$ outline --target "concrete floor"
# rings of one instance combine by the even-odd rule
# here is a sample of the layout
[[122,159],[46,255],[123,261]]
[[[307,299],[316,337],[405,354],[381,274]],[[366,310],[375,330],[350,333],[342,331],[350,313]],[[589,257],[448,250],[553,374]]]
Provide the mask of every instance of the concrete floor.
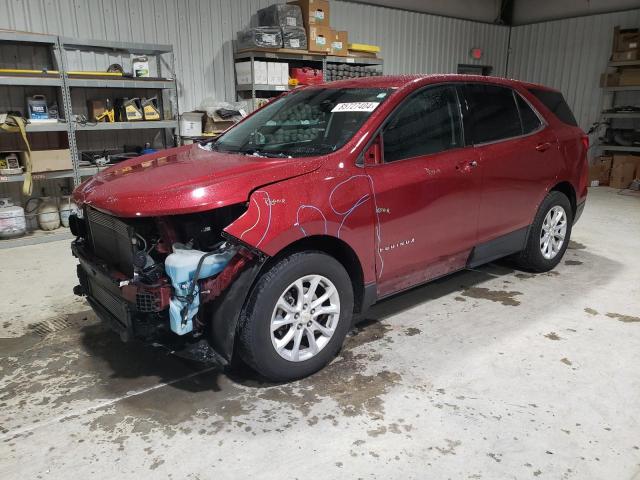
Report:
[[375,307],[350,338],[340,357],[321,373],[300,382],[277,386],[260,383],[249,373],[231,376],[186,362],[150,348],[126,345],[95,319],[84,302],[71,295],[76,269],[66,241],[0,251],[0,455],[0,478],[161,478],[190,479],[221,478],[373,478],[494,479],[511,478],[640,479],[640,198],[617,195],[613,189],[594,188],[563,263],[552,273],[535,275],[515,271],[503,262],[464,272],[398,296]]

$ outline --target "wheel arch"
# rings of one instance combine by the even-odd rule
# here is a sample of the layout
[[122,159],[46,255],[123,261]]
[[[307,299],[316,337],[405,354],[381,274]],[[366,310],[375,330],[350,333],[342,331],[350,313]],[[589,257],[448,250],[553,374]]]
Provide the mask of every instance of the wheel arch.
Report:
[[558,183],[549,190],[552,191],[557,191],[567,196],[571,205],[572,209],[572,218],[575,218],[577,211],[577,197],[575,189],[571,183],[567,181],[563,181]]
[[359,258],[355,251],[348,243],[341,239],[330,235],[313,235],[301,238],[289,244],[283,248],[275,255],[268,259],[267,264],[274,262],[285,256],[298,252],[308,250],[320,251],[329,255],[336,259],[345,269],[349,275],[352,284],[354,296],[354,313],[359,313],[364,309],[365,297],[364,272]]

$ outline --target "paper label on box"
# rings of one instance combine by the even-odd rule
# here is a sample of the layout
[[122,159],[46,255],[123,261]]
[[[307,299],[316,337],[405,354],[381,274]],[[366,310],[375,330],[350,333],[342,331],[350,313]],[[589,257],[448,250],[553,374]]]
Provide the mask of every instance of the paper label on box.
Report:
[[317,36],[316,39],[316,44],[319,45],[326,45],[326,41],[325,37],[321,36]]
[[355,63],[355,59],[353,58],[347,58],[346,61],[348,63]]
[[282,85],[277,85],[276,87],[275,85],[275,90],[278,91],[284,91],[286,90],[286,86]]
[[274,45],[276,44],[276,35],[274,34],[263,34],[262,36],[263,42]]
[[632,49],[638,48],[636,47],[638,46],[637,42],[630,42],[629,44],[629,48]]
[[317,10],[313,12],[313,15],[316,19],[323,20],[325,17],[324,11],[320,10]]
[[343,45],[342,42],[338,41],[333,41],[331,45],[333,49],[341,50]]
[[296,26],[296,18],[294,17],[286,17],[286,24],[289,26]]
[[380,103],[378,102],[350,102],[346,103],[339,103],[335,105],[331,112],[371,112],[375,110]]
[[292,48],[299,48],[300,46],[300,40],[298,39],[290,39],[290,44]]

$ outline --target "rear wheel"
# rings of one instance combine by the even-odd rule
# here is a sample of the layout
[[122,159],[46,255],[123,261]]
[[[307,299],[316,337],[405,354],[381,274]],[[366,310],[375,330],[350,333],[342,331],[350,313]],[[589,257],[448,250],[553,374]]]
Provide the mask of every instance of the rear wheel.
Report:
[[260,374],[272,381],[288,381],[309,375],[321,369],[335,356],[342,344],[350,325],[353,312],[353,295],[351,281],[344,267],[335,259],[321,252],[299,252],[284,258],[273,265],[257,282],[241,315],[240,350],[243,360]]
[[517,258],[518,265],[526,269],[538,272],[544,272],[553,269],[561,260],[567,248],[570,238],[573,220],[571,205],[568,198],[562,192],[552,191],[545,198],[541,204],[534,220],[531,226],[525,248]]

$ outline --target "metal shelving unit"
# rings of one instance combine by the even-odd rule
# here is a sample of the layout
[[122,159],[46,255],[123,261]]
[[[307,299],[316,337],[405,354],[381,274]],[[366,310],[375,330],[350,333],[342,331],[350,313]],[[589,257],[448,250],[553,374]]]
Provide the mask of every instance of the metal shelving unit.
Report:
[[[615,108],[618,94],[626,94],[623,92],[636,92],[640,91],[640,85],[625,85],[621,86],[604,86],[602,89],[604,94],[600,103],[601,111],[600,118],[602,124],[606,124],[610,126],[617,121],[618,125],[622,125],[621,129],[626,129],[630,123],[637,124],[640,120],[640,111],[627,111],[615,112]],[[633,146],[613,145],[604,143],[602,138],[600,138],[597,147],[600,152],[640,152],[640,146]],[[632,60],[630,61],[611,61],[607,63],[608,68],[617,69],[628,67],[636,67],[640,66],[640,60]],[[628,94],[625,98],[624,103],[628,102]],[[640,97],[635,95],[636,98]]]
[[[178,127],[177,112],[177,87],[175,78],[173,46],[118,42],[74,38],[6,31],[0,31],[0,41],[22,44],[36,43],[50,46],[55,70],[41,75],[9,74],[0,75],[0,85],[21,87],[30,86],[55,87],[61,89],[62,101],[61,112],[64,116],[63,120],[56,123],[31,123],[26,126],[27,133],[53,132],[67,132],[73,168],[69,171],[51,172],[44,174],[33,174],[33,179],[73,178],[75,185],[79,184],[85,172],[81,174],[79,164],[80,154],[76,140],[76,132],[133,130],[144,129],[159,129],[165,131],[165,147],[173,140],[172,130]],[[102,123],[76,122],[72,106],[74,91],[81,88],[102,89],[100,88],[157,90],[161,92],[164,120],[154,121]],[[115,55],[156,55],[156,72],[160,78],[105,78],[67,74],[70,51],[95,53],[99,52]],[[16,182],[25,179],[22,175],[0,177],[0,182],[12,181]],[[164,72],[171,79],[160,77]],[[163,55],[170,57],[168,62],[163,59]]]
[[[254,78],[254,64],[255,60],[262,61],[278,60],[285,61],[292,61],[298,64],[308,66],[322,70],[323,74],[323,78],[327,78],[327,64],[347,64],[357,66],[383,66],[383,59],[366,57],[343,57],[328,55],[321,53],[309,52],[305,50],[298,51],[289,49],[251,49],[249,50],[241,50],[234,53],[234,61],[251,61],[251,77]],[[277,85],[257,84],[253,83],[251,84],[236,84],[236,89],[239,99],[244,100],[256,100],[256,93],[267,93],[288,91],[294,88],[287,85]],[[248,98],[239,95],[248,93],[252,95]]]
[[[159,45],[82,39],[0,30],[0,42],[7,44],[47,46],[50,50],[51,59],[42,74],[0,74],[0,86],[19,87],[40,87],[55,88],[58,97],[60,122],[27,123],[26,133],[66,132],[73,167],[68,170],[32,173],[32,181],[72,179],[75,186],[85,179],[108,167],[80,166],[80,152],[77,143],[77,134],[81,132],[112,132],[155,129],[164,132],[164,144],[167,148],[173,141],[173,130],[178,128],[177,84],[175,79],[173,46],[169,45]],[[84,89],[121,89],[126,96],[128,91],[143,90],[147,92],[156,90],[160,107],[164,120],[132,122],[98,123],[77,120],[73,107],[83,102],[72,102],[76,94]],[[127,60],[134,55],[155,56],[155,71],[158,78],[119,78],[68,74],[79,69],[70,68],[73,55],[86,55],[94,59],[102,54],[109,59],[119,56]],[[56,234],[38,232],[32,235],[0,242],[0,248],[38,243],[71,237],[67,231]],[[25,175],[0,175],[0,184],[23,182]],[[0,135],[17,135],[0,131]]]

